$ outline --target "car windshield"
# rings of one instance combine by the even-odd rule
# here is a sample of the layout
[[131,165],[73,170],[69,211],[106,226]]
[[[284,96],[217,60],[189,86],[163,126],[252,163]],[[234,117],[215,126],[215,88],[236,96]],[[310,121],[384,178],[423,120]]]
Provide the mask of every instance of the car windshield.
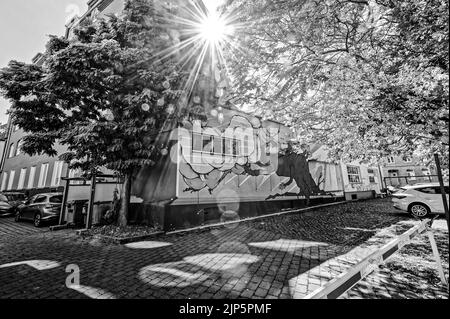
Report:
[[1,194],[0,195],[0,201],[8,201],[8,199],[5,195]]
[[62,195],[54,195],[56,196],[52,196],[49,198],[49,202],[54,203],[62,203]]

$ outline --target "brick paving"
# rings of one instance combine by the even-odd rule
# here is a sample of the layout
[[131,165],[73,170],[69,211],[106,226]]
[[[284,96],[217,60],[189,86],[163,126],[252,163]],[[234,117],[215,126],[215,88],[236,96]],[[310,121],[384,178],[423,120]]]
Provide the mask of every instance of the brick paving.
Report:
[[[379,299],[394,298],[398,299],[411,298],[436,299],[448,299],[448,289],[442,284],[437,271],[436,262],[434,258],[427,234],[423,233],[413,239],[411,243],[395,254],[382,266],[356,285],[340,298],[344,299],[366,299],[370,298]],[[449,274],[449,246],[447,225],[444,219],[434,221],[432,229],[437,244],[445,276],[448,282]]]
[[[10,225],[15,222],[8,219],[0,219],[0,298],[225,298],[229,299],[240,298],[301,298],[319,287],[362,257],[374,246],[383,244],[389,237],[386,232],[413,225],[408,216],[395,212],[387,200],[373,200],[363,202],[349,203],[298,214],[286,215],[232,225],[223,228],[163,236],[153,240],[157,242],[132,246],[109,245],[102,243],[97,239],[83,239],[70,230],[51,232],[33,229],[27,225],[22,231]],[[66,279],[74,265],[80,269],[80,286],[66,287]],[[427,294],[415,292],[415,298],[426,298]]]

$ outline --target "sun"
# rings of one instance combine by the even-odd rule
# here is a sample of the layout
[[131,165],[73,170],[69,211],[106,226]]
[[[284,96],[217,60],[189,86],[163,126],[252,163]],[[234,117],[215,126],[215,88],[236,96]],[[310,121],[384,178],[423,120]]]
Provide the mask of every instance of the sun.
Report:
[[224,0],[192,0],[185,1],[173,13],[170,10],[166,12],[167,25],[175,25],[174,32],[179,35],[179,40],[174,44],[159,52],[155,55],[161,60],[173,56],[177,56],[177,63],[181,69],[188,70],[189,74],[183,89],[190,94],[198,80],[199,74],[208,68],[215,73],[217,69],[227,69],[226,55],[236,50],[240,50],[236,35],[244,29],[244,25],[237,23],[237,17],[233,10],[229,10],[221,6]]
[[208,12],[201,20],[198,27],[198,31],[202,39],[208,42],[212,45],[218,45],[225,40],[225,37],[231,33],[231,26],[227,25],[227,21],[214,12]]

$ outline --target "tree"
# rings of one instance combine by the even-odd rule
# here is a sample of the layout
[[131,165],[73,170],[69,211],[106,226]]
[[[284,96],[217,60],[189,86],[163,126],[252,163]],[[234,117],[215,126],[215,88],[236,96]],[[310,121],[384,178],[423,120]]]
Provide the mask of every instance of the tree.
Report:
[[234,101],[243,105],[250,105],[263,116],[275,118],[296,129],[298,136],[302,141],[327,144],[333,157],[353,159],[375,159],[388,154],[409,154],[415,151],[424,154],[438,152],[447,157],[449,143],[448,130],[448,2],[444,0],[401,1],[379,0],[359,1],[331,0],[327,1],[299,0],[275,1],[271,0],[233,1],[229,0],[227,10],[234,11],[241,24],[245,26],[238,35],[239,52],[229,56],[231,73],[234,79]]
[[55,142],[68,146],[69,153],[60,156],[71,163],[71,167],[93,173],[103,166],[121,173],[124,181],[119,218],[119,225],[123,226],[127,224],[131,185],[135,172],[142,166],[153,165],[158,156],[160,147],[154,143],[158,134],[175,115],[185,73],[179,70],[174,56],[156,60],[156,55],[174,42],[169,29],[164,27],[162,11],[155,8],[153,1],[135,0],[126,2],[123,13],[119,16],[113,15],[103,19],[94,18],[86,20],[76,29],[74,38],[69,39],[52,36],[49,41],[42,65],[30,64],[13,61],[0,71],[0,88],[13,103],[11,114],[15,124],[29,133],[24,139],[23,150],[29,154],[45,153],[52,156],[56,155]]

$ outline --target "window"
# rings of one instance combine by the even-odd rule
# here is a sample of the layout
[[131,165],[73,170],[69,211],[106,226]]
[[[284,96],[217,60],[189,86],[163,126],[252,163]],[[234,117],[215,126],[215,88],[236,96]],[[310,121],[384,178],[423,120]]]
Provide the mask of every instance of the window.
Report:
[[12,189],[15,176],[15,170],[12,170],[10,173],[10,175],[8,183],[7,190],[11,190]]
[[41,165],[40,173],[38,183],[38,188],[42,188],[45,187],[47,179],[48,170],[49,164],[47,163],[45,163]]
[[23,189],[24,187],[25,180],[27,169],[28,168],[22,168],[20,172],[18,185],[17,189]]
[[27,188],[30,189],[34,188],[34,183],[36,170],[36,166],[32,166],[30,169],[30,174],[29,176]]
[[47,198],[45,195],[39,195],[34,199],[33,203],[42,203],[46,202]]
[[422,174],[425,175],[430,175],[430,172],[428,168],[423,168],[422,170]]
[[49,202],[52,203],[62,203],[62,195],[54,195],[56,196],[52,196],[49,198]]
[[59,186],[61,180],[62,170],[64,162],[62,161],[56,161],[54,164],[53,173],[52,175],[51,186]]
[[436,191],[436,187],[424,187],[426,188],[421,188],[417,189],[417,191],[428,194],[434,194],[438,193]]
[[367,169],[368,173],[369,174],[374,174],[374,169],[369,168]]
[[0,201],[3,202],[8,202],[8,199],[5,195],[1,194],[0,195]]
[[222,154],[223,147],[222,144],[222,138],[218,137],[214,137],[213,146],[213,150],[214,154]]
[[1,191],[4,191],[6,189],[6,185],[8,177],[8,175],[5,171],[3,174],[3,175],[1,187]]
[[[438,194],[442,194],[440,186],[436,187],[435,188],[435,193]],[[449,188],[448,186],[444,186],[444,190],[445,194],[449,194]]]
[[407,176],[408,176],[410,180],[416,180],[415,174],[414,170],[410,169],[407,169]]
[[387,159],[387,162],[390,163],[394,163],[394,157],[393,156],[389,156]]
[[233,155],[235,156],[239,156],[241,152],[241,141],[236,139],[233,139],[232,145],[233,147]]
[[213,136],[209,135],[202,135],[202,152],[212,153],[213,151]]
[[375,178],[373,175],[369,175],[369,182],[372,183],[376,183]]
[[223,138],[223,153],[226,155],[233,155],[233,139],[227,138]]
[[25,194],[16,193],[14,194],[8,194],[7,196],[10,201],[24,201],[26,198]]
[[347,166],[347,170],[349,182],[352,183],[361,183],[360,172],[358,167],[354,166]]
[[192,144],[192,150],[197,152],[201,152],[202,150],[202,135],[197,133],[193,133]]
[[9,158],[12,158],[15,154],[15,150],[14,143],[11,143],[10,145],[9,154]]
[[15,152],[15,156],[17,156],[21,154],[22,147],[23,143],[23,140],[22,139],[18,141],[17,144],[16,150]]
[[403,161],[407,163],[411,163],[412,161],[411,157],[403,157]]

